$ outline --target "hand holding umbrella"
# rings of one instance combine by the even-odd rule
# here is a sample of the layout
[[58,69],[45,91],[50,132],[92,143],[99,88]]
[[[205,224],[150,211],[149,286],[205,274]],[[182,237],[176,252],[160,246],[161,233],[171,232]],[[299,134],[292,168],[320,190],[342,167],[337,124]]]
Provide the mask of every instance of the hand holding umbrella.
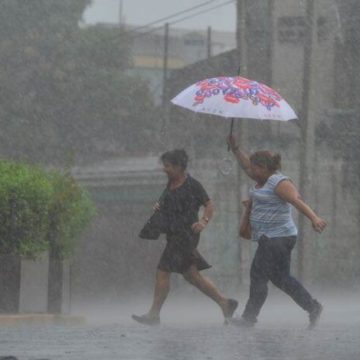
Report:
[[227,138],[228,149],[234,151],[236,150],[237,146],[235,138],[232,134],[231,132]]

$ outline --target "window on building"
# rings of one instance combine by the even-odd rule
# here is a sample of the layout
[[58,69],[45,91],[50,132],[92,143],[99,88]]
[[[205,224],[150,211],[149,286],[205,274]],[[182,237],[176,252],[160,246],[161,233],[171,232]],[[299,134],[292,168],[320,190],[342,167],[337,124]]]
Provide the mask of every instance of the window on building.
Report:
[[318,40],[320,41],[324,41],[328,39],[329,38],[330,30],[328,27],[328,23],[325,17],[323,16],[322,16],[317,19],[317,32]]
[[[277,24],[278,39],[280,43],[285,43],[302,44],[305,39],[306,26],[305,17],[301,16],[285,16],[279,18]],[[317,19],[317,33],[318,41],[323,41],[328,39],[328,35],[327,22],[325,17],[322,16]]]
[[287,16],[278,18],[278,38],[279,42],[284,43],[303,43],[305,36],[305,21],[304,17],[299,16],[293,17]]

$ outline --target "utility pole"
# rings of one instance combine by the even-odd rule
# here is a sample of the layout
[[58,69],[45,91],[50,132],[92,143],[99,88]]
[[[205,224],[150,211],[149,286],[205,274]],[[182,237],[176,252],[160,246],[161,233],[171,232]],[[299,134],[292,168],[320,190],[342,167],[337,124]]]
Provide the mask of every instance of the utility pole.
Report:
[[[317,25],[316,21],[317,17],[316,0],[306,0],[306,6],[304,56],[303,65],[303,81],[302,104],[300,115],[301,137],[300,160],[300,178],[299,187],[300,193],[308,202],[310,191],[310,184],[309,180],[312,169],[312,160],[315,154],[315,124],[310,117],[311,103],[311,95],[313,71],[313,58],[314,44],[316,40],[317,29]],[[300,215],[299,220],[298,269],[298,275],[300,279],[304,279],[304,274],[307,244],[305,238],[305,217]]]
[[[262,6],[266,7],[266,13],[264,14],[264,18],[262,22],[264,25],[262,26],[265,40],[262,65],[260,65],[265,71],[262,76],[263,76],[263,80],[268,86],[273,87],[273,50],[275,35],[274,17],[275,5],[275,0],[267,0],[266,4],[262,4]],[[281,136],[280,127],[281,123],[279,120],[276,125],[271,122],[265,122],[261,124],[262,131],[266,133],[271,134],[275,132],[278,136]],[[262,0],[259,1],[262,2]]]
[[272,86],[273,76],[273,54],[274,32],[275,27],[274,26],[274,5],[275,0],[268,0],[268,27],[269,25],[267,43],[268,41],[267,48],[267,56],[269,65],[268,69],[267,80],[269,86]]
[[246,7],[247,0],[237,0],[237,22],[236,33],[237,47],[239,55],[240,67],[240,72],[242,76],[246,76],[247,72],[247,43],[246,28],[247,30],[246,23],[246,17],[247,5]]
[[119,24],[120,26],[123,25],[123,0],[119,0]]
[[[239,64],[238,69],[233,69],[241,76],[247,76],[247,59],[248,55],[247,46],[247,29],[246,24],[247,0],[237,0],[237,22],[236,35]],[[250,264],[251,252],[251,242],[247,242],[239,241],[238,250],[238,257],[240,262],[239,277],[240,285],[244,284],[246,265]],[[247,194],[247,183],[244,174],[240,170],[240,166],[236,166],[236,176],[237,206],[236,204],[238,220],[243,210],[240,204],[242,199],[246,198]],[[239,142],[241,147],[246,147],[246,141],[247,135],[246,126],[241,118],[236,121],[239,137]]]
[[162,86],[161,103],[163,116],[161,129],[160,131],[161,137],[160,135],[160,140],[164,148],[168,148],[169,144],[169,137],[167,136],[170,117],[170,108],[169,104],[167,100],[167,86],[168,70],[169,34],[169,25],[167,22],[164,27],[164,41],[163,64],[163,73]]
[[207,59],[210,59],[212,55],[212,29],[210,25],[207,29]]
[[169,35],[169,23],[166,23],[164,27],[164,45],[163,64],[163,73],[162,92],[162,104],[163,108],[165,106],[166,98],[166,86],[168,71],[168,55]]

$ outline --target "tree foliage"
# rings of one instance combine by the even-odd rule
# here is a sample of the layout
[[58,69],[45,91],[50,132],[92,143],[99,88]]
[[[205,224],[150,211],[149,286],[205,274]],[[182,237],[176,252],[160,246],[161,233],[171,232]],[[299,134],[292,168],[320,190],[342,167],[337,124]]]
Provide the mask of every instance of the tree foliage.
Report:
[[86,226],[94,214],[95,209],[86,191],[79,186],[69,174],[56,171],[49,172],[37,167],[5,161],[0,161],[0,170],[1,174],[0,181],[0,254],[12,254],[31,257],[35,257],[46,250],[50,249],[55,257],[62,258],[70,255],[74,247],[76,239]]
[[53,188],[52,198],[49,204],[49,226],[47,236],[52,257],[59,259],[67,258],[72,254],[76,241],[95,213],[95,208],[88,193],[82,188],[78,184],[69,172],[59,172],[57,171],[48,173],[49,180]]
[[89,1],[85,0],[6,0],[0,2],[0,61],[2,65],[0,69],[0,153],[7,158],[57,164],[64,164],[72,154],[76,162],[91,161],[105,157],[140,153],[151,146],[151,134],[154,128],[152,99],[147,87],[143,82],[127,75],[125,70],[131,66],[130,49],[130,40],[124,31],[118,28],[92,27],[82,29],[79,25],[81,16]]
[[40,253],[48,248],[47,238],[48,224],[48,207],[52,194],[52,189],[51,185],[40,169],[32,169],[26,166],[2,161],[0,164],[1,177],[0,178],[0,252],[3,254],[30,254],[32,255]]

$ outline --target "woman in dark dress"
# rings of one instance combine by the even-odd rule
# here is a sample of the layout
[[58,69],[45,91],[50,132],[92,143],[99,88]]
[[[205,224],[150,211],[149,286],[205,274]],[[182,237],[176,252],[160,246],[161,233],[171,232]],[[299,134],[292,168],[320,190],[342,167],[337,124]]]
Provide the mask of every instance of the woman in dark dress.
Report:
[[[226,320],[232,316],[238,304],[236,300],[226,298],[222,295],[211,281],[200,274],[200,271],[211,267],[200,254],[197,249],[201,233],[207,225],[212,217],[214,209],[213,204],[202,185],[195,179],[186,173],[188,157],[184,150],[174,150],[164,153],[161,157],[164,171],[168,177],[168,183],[159,201],[154,207],[155,211],[162,211],[166,219],[167,224],[166,237],[167,243],[159,262],[157,270],[153,302],[149,311],[142,316],[132,315],[133,319],[143,324],[152,325],[160,323],[160,311],[170,289],[170,277],[173,272],[182,274],[187,281],[196,287],[219,305]],[[198,214],[200,207],[204,207],[203,216],[199,219]]]

